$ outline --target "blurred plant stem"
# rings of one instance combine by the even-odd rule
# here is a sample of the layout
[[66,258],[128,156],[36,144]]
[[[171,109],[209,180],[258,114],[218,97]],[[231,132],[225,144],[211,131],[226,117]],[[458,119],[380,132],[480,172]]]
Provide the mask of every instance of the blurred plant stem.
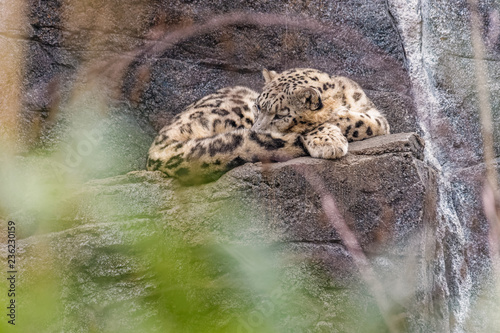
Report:
[[330,223],[335,229],[347,250],[352,257],[354,262],[360,273],[361,278],[369,289],[379,308],[382,317],[390,333],[395,333],[400,331],[397,326],[399,318],[391,314],[391,303],[388,298],[383,286],[378,279],[376,274],[373,268],[360,245],[355,234],[351,231],[338,209],[334,198],[324,185],[324,181],[317,174],[306,169],[301,169],[297,168],[320,196],[322,207]]
[[0,4],[0,30],[2,33],[0,37],[0,128],[1,152],[12,153],[22,148],[19,139],[19,113],[21,109],[21,100],[24,59],[24,38],[23,29],[26,24],[25,8],[26,2],[22,1],[2,1]]
[[494,268],[497,277],[500,277],[500,261],[499,254],[500,250],[499,219],[499,208],[500,196],[498,192],[498,181],[495,158],[493,124],[491,106],[488,88],[488,72],[487,65],[485,61],[485,47],[482,36],[482,31],[484,26],[480,17],[477,0],[468,0],[471,13],[471,39],[474,53],[475,69],[475,73],[479,103],[481,127],[482,131],[484,161],[486,168],[486,179],[483,194],[483,202],[485,213],[490,225],[489,241],[490,249],[490,253]]
[[477,93],[479,101],[480,117],[482,128],[484,159],[486,166],[486,177],[489,184],[495,193],[498,191],[497,175],[495,161],[494,143],[493,124],[490,99],[488,88],[488,70],[485,61],[485,47],[481,36],[481,32],[483,25],[478,13],[477,0],[469,0],[469,4],[471,9],[471,37],[474,54],[475,66],[475,74],[477,86]]

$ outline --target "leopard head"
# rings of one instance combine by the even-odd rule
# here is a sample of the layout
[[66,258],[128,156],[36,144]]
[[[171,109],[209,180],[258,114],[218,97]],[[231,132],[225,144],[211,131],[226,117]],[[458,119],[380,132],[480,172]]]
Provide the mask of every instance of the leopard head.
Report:
[[258,97],[255,104],[256,110],[256,120],[252,129],[256,131],[293,132],[303,133],[316,127],[328,119],[328,112],[326,112],[322,101],[322,94],[310,76],[315,73],[325,74],[315,70],[307,69],[292,69],[279,74],[273,71],[264,70],[263,74],[265,81],[265,85],[262,92]]

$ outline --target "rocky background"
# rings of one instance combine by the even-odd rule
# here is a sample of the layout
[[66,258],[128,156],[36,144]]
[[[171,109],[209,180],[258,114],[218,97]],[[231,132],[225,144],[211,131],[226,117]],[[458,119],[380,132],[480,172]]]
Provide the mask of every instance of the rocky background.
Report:
[[[191,242],[199,242],[198,234],[213,233],[218,242],[279,244],[273,253],[301,256],[310,266],[290,265],[285,281],[303,281],[292,273],[297,270],[321,275],[320,283],[305,282],[304,291],[316,314],[304,319],[302,330],[358,332],[367,322],[354,319],[362,317],[380,321],[380,314],[370,315],[359,306],[378,301],[362,290],[363,276],[323,210],[321,192],[333,194],[342,217],[353,230],[379,275],[389,298],[397,305],[390,308],[405,323],[401,331],[482,332],[496,325],[484,309],[495,309],[488,243],[488,224],[483,213],[481,198],[484,164],[470,27],[470,9],[467,1],[378,0],[374,1],[230,1],[31,1],[24,7],[25,22],[0,31],[1,42],[22,45],[24,51],[18,145],[21,153],[16,161],[23,166],[39,163],[28,154],[32,151],[55,155],[56,161],[41,166],[66,178],[77,168],[80,180],[88,182],[55,208],[64,210],[50,217],[52,228],[39,228],[36,209],[26,210],[28,197],[2,203],[1,217],[25,223],[18,236],[26,262],[37,263],[38,244],[46,244],[61,262],[67,262],[66,270],[84,273],[61,275],[66,330],[78,332],[80,326],[103,331],[109,318],[99,313],[130,313],[130,327],[140,327],[140,320],[131,313],[148,313],[150,304],[138,302],[156,293],[148,268],[136,266],[126,255],[115,254],[117,248],[126,249],[134,243],[134,225],[145,225],[144,234],[156,234],[168,227],[181,232]],[[311,67],[356,79],[389,120],[393,133],[417,132],[351,147],[351,155],[337,162],[302,159],[268,167],[250,164],[234,170],[217,182],[196,188],[181,188],[157,174],[144,172],[146,152],[156,132],[185,106],[220,87],[239,84],[259,90],[262,85],[261,68],[281,70],[293,67]],[[498,135],[500,68],[500,5],[493,0],[479,2],[485,55],[494,129]],[[347,299],[359,300],[350,318],[338,304]],[[77,303],[68,294],[72,291],[71,284],[85,296]],[[110,290],[100,301],[95,286],[101,284]],[[317,175],[323,185],[317,187],[308,175]],[[119,199],[110,214],[104,206]],[[281,321],[280,327],[294,327],[294,321]],[[344,327],[335,320],[344,315],[348,318]],[[495,153],[499,155],[500,141],[495,140]],[[258,207],[258,215],[247,207]]]

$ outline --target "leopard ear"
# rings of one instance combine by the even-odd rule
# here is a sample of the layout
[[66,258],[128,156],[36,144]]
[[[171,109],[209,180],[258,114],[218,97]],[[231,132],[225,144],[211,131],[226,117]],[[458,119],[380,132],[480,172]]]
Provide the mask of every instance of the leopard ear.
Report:
[[265,82],[266,83],[270,82],[277,74],[278,73],[274,71],[270,71],[266,69],[263,69],[262,73],[264,78]]
[[296,94],[296,96],[300,104],[304,105],[306,109],[313,110],[318,110],[322,108],[323,106],[321,98],[321,94],[315,89],[310,87],[299,90]]

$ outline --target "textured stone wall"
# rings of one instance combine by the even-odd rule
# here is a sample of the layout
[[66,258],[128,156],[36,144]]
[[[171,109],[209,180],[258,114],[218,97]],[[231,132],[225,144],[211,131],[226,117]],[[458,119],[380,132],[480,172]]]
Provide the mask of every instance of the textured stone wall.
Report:
[[[484,319],[484,310],[476,311],[480,293],[492,294],[488,279],[490,270],[488,248],[488,225],[484,217],[481,200],[484,166],[482,162],[482,142],[475,74],[474,56],[471,39],[471,17],[468,1],[423,2],[389,1],[389,7],[399,26],[406,53],[419,121],[427,143],[426,150],[427,161],[439,171],[439,185],[440,199],[438,203],[439,221],[438,236],[442,243],[442,253],[436,261],[436,269],[444,272],[446,279],[440,278],[448,293],[450,330],[454,332],[487,330],[489,319]],[[500,67],[498,65],[500,41],[498,37],[498,2],[484,1],[479,3],[479,13],[482,26],[477,28],[481,31],[486,51],[485,58],[479,60],[487,67],[490,98],[495,133],[498,137],[499,101],[498,96]],[[495,140],[496,155],[498,156],[498,140]]]
[[[100,63],[99,74],[110,74],[125,96],[136,102],[133,112],[142,119],[146,119],[157,131],[176,113],[193,101],[223,86],[241,84],[259,90],[263,83],[260,72],[264,67],[280,71],[291,67],[306,66],[321,69],[333,74],[346,75],[360,82],[380,108],[387,113],[396,132],[417,130],[410,83],[404,67],[405,56],[399,34],[384,1],[350,1],[342,3],[314,1],[307,4],[300,1],[265,2],[249,5],[242,2],[226,2],[187,3],[180,1],[157,2],[153,4],[139,1],[127,2],[92,1],[84,4],[73,2],[63,3],[54,0],[41,3],[36,1],[31,4],[26,82],[26,131],[38,118],[46,119],[67,90],[75,85],[75,77],[82,69]],[[106,73],[106,69],[119,62],[124,62],[125,73]],[[177,43],[164,45],[160,42],[172,37]],[[194,32],[193,27],[206,27]]]

